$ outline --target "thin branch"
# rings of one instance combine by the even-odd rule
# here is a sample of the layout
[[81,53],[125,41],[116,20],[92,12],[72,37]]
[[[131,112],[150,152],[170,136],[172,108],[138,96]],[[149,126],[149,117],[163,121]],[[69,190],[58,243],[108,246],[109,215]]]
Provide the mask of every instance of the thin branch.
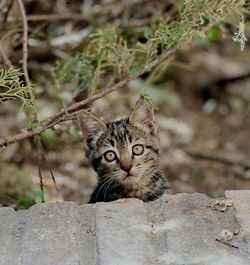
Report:
[[[28,73],[28,67],[27,63],[28,57],[28,25],[27,18],[23,2],[22,0],[17,0],[18,2],[19,8],[21,13],[23,25],[23,53],[22,66],[24,74],[25,81],[27,86],[31,84],[30,81]],[[33,100],[34,100],[34,96],[32,91],[31,89],[28,93],[30,99]],[[38,117],[36,112],[34,112],[34,121],[38,122]]]
[[[89,104],[97,100],[102,98],[108,94],[125,87],[129,81],[136,79],[152,68],[156,66],[164,61],[168,61],[173,59],[175,52],[177,48],[176,48],[162,54],[150,63],[144,66],[137,74],[133,76],[127,77],[117,83],[111,87],[105,89],[101,92],[92,96],[91,96],[86,99],[76,103],[71,104],[67,108],[68,115],[72,116],[82,111]],[[47,129],[51,128],[55,125],[65,120],[69,116],[65,116],[66,114],[65,109],[63,109],[58,112],[52,115],[51,117],[40,122],[39,123],[38,127],[31,131],[27,129],[23,132],[13,136],[9,136],[0,138],[0,147],[8,147],[6,146],[30,137],[33,137],[40,134]]]
[[7,31],[7,21],[9,14],[14,2],[14,0],[10,0],[9,3],[10,4],[6,4],[7,6],[6,10],[3,15],[2,28],[3,31]]
[[10,68],[13,68],[13,66],[11,62],[7,56],[0,42],[0,58],[2,57],[4,64]]
[[[28,26],[26,14],[23,2],[21,1],[23,0],[17,0],[18,2],[19,8],[21,13],[23,25],[23,55],[22,64],[25,80],[27,85],[31,84],[30,83],[30,80],[28,74],[28,68],[27,64],[28,54]],[[33,99],[34,99],[33,93],[31,91],[30,93],[30,98]]]
[[[28,58],[28,25],[26,13],[24,5],[22,0],[17,0],[21,14],[23,25],[23,53],[22,64],[23,72],[26,84],[28,87],[31,83],[29,78],[28,69],[28,62],[27,64]],[[40,186],[42,194],[41,196],[42,202],[45,202],[44,195],[43,183],[42,168],[42,161],[43,149],[41,141],[40,136],[41,135],[37,134],[33,136],[37,145],[38,155],[38,173],[40,181]],[[31,89],[28,94],[28,98],[32,100],[34,100],[34,95]],[[36,112],[34,112],[34,122],[38,122],[38,117]]]
[[37,144],[38,156],[38,174],[40,182],[41,196],[41,202],[43,203],[45,202],[44,193],[43,177],[42,172],[42,162],[43,152],[43,148],[40,137],[38,135],[36,138],[35,136],[36,146]]
[[59,193],[59,189],[57,185],[55,177],[53,171],[50,169],[49,169],[52,180],[55,186],[55,188],[57,192],[58,195]]
[[[54,173],[53,172],[50,167],[49,170],[49,171],[53,182],[55,186],[55,188],[57,192],[58,195],[59,193],[59,187],[57,185]],[[43,147],[42,142],[41,145],[43,149],[43,155],[46,161],[50,161],[49,160],[47,156]]]
[[238,160],[231,158],[226,157],[217,155],[214,155],[203,152],[187,151],[187,154],[195,158],[202,159],[204,159],[218,162],[223,163],[229,165],[235,165],[243,167],[245,170],[249,170],[250,168],[250,163],[247,161]]

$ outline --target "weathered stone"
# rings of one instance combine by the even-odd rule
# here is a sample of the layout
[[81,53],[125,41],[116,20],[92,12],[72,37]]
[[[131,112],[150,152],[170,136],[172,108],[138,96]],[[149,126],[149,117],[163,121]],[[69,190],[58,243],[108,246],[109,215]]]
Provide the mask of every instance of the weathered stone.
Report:
[[9,208],[0,208],[0,264],[3,265],[11,265],[20,264],[19,259],[20,251],[21,253],[22,244],[23,224],[25,219],[22,218],[23,214],[22,214],[21,210],[18,216],[14,210],[15,209]]
[[[225,194],[227,198],[232,199],[234,203],[234,207],[236,208],[236,215],[237,219],[241,226],[241,229],[245,236],[245,237],[249,244],[249,250],[250,248],[250,190],[240,190],[242,191],[236,190],[232,190],[230,191],[226,191]],[[250,265],[250,260],[249,263]]]
[[112,203],[103,203],[97,204],[96,226],[97,234],[98,264],[104,265],[117,264],[121,265],[134,264],[143,264],[147,265],[154,264],[156,258],[154,254],[153,248],[149,239],[150,224],[147,220],[146,211],[143,206],[141,201],[133,199],[122,200]]
[[234,218],[234,208],[229,208],[226,212],[215,211],[208,207],[209,202],[209,198],[201,194],[179,194],[175,195],[168,195],[157,201],[145,205],[149,211],[153,226],[156,227],[156,237],[158,231],[159,239],[165,241],[165,251],[158,257],[162,264],[178,264],[225,265],[234,265],[238,264],[245,265],[249,264],[250,256],[250,251],[241,247],[245,244],[242,236],[235,237],[230,243],[240,248],[237,249],[216,241],[221,231],[225,228],[230,231],[236,231],[239,227]]
[[[13,212],[10,215],[10,210],[2,208],[0,212],[3,210],[9,215],[4,217],[3,223],[1,217],[1,235],[0,239],[1,245],[0,249],[4,248],[4,255],[1,255],[1,265],[49,265],[51,264],[56,265],[91,264],[95,264],[95,238],[89,231],[95,221],[93,213],[93,208],[88,205],[79,207],[74,203],[59,203],[57,204],[44,204],[36,205],[27,211]],[[5,241],[9,242],[7,247],[3,246]],[[22,220],[18,222],[16,220],[20,219],[21,214]]]
[[218,204],[209,202],[210,198],[201,194],[188,194],[166,195],[159,200],[148,203],[143,203],[136,199],[121,200],[109,203],[101,203],[89,205],[79,205],[69,202],[50,204],[38,204],[28,210],[15,212],[12,208],[0,208],[0,265],[90,265],[94,264],[101,265],[141,265],[182,265],[250,265],[250,227],[249,223],[250,210],[249,206],[250,196],[250,191],[227,191],[226,197],[232,200],[232,204],[225,201],[226,207],[210,207]]

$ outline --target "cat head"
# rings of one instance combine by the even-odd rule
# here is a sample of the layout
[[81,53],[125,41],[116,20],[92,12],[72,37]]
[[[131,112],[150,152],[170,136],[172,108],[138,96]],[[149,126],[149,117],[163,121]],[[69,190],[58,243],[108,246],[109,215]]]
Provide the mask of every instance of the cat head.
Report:
[[110,122],[106,124],[97,117],[88,111],[85,111],[77,116],[81,128],[85,146],[86,154],[91,163],[98,174],[99,178],[110,178],[122,184],[134,184],[144,178],[152,177],[159,165],[159,142],[155,123],[154,112],[152,108],[144,97],[142,96],[137,102],[134,109],[128,118]]

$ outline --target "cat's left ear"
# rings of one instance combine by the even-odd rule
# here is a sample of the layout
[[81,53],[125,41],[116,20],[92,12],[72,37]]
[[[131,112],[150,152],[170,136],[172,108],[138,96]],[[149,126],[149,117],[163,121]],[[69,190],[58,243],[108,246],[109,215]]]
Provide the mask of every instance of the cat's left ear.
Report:
[[104,122],[103,122],[89,111],[85,111],[82,113],[77,115],[77,117],[82,133],[86,149],[88,150],[93,146],[95,141],[105,132],[106,132],[107,128]]
[[142,95],[139,100],[137,102],[134,109],[130,115],[129,118],[129,123],[152,135],[156,135],[157,134],[157,130],[155,122],[154,111],[154,110],[153,106],[148,103],[146,98]]

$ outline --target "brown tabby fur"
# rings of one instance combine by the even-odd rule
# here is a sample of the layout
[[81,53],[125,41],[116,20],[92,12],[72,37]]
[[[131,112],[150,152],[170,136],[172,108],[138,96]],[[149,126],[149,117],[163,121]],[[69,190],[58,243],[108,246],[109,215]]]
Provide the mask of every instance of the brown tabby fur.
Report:
[[[98,183],[94,191],[91,196],[89,203],[93,203],[101,201],[112,201],[121,198],[138,198],[144,201],[151,201],[160,197],[168,187],[167,179],[159,170],[159,141],[156,129],[154,117],[154,113],[148,105],[143,95],[137,103],[129,118],[114,121],[106,124],[91,113],[86,111],[82,114],[78,115],[78,120],[81,127],[85,145],[86,154],[98,175]],[[143,154],[139,155],[132,154],[132,147],[137,144],[142,145],[144,150]],[[112,150],[116,155],[115,160],[111,162],[107,161],[104,157],[105,152]]]

